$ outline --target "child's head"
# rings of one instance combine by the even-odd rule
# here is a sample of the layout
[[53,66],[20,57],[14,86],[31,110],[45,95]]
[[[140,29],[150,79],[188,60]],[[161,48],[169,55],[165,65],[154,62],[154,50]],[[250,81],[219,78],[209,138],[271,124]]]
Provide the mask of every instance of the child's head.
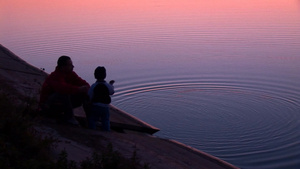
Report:
[[104,80],[106,77],[106,71],[105,67],[99,66],[95,69],[94,74],[95,78],[98,80]]

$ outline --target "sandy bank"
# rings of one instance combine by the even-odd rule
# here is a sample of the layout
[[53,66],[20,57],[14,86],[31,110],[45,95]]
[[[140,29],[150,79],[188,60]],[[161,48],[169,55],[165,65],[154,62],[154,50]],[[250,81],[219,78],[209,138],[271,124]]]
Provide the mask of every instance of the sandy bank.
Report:
[[[112,143],[114,149],[118,151],[126,157],[131,157],[135,150],[141,162],[149,164],[152,169],[221,169],[235,169],[236,167],[224,161],[198,150],[172,140],[164,139],[156,137],[140,132],[127,131],[124,133],[120,133],[113,131],[108,133],[77,127],[59,125],[50,120],[41,119],[42,123],[37,125],[37,128],[41,133],[50,134],[58,138],[60,141],[55,150],[57,153],[64,149],[67,150],[70,160],[81,161],[95,151],[99,151],[108,145],[108,143]],[[46,73],[24,61],[0,44],[0,67],[1,93],[9,93],[11,98],[22,104],[29,98],[38,98],[40,88],[42,83],[47,75]]]

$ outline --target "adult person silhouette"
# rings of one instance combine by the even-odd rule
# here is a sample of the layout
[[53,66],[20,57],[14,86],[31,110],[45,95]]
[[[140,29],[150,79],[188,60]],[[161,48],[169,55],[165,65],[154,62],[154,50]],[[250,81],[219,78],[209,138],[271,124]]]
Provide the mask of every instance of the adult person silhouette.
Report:
[[88,98],[88,92],[90,85],[73,71],[74,66],[70,57],[66,55],[59,57],[57,61],[57,65],[54,72],[51,73],[45,80],[42,86],[40,97],[40,109],[49,116],[58,118],[60,122],[78,125],[79,123],[74,117],[73,109],[82,105],[84,105]]
[[99,66],[95,69],[94,74],[95,79],[96,77],[96,82],[92,85],[88,92],[90,99],[91,104],[91,108],[89,113],[87,116],[88,124],[89,128],[94,129],[96,129],[96,124],[99,120],[101,117],[102,129],[102,130],[106,131],[110,131],[110,119],[109,104],[111,103],[111,99],[110,95],[113,95],[115,91],[114,92],[114,87],[113,85],[115,81],[111,80],[108,84],[105,80],[106,76],[106,71],[105,67]]

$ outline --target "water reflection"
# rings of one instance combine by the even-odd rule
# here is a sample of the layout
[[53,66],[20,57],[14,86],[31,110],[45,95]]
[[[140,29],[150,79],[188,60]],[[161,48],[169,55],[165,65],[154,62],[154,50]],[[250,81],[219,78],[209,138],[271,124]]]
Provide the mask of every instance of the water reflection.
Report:
[[299,0],[248,0],[244,1],[234,0],[191,0],[187,1],[179,0],[150,1],[146,0],[129,0],[125,2],[117,0],[106,1],[102,0],[77,1],[71,0],[57,1],[19,0],[1,1],[1,43],[33,65],[45,68],[47,72],[52,72],[60,55],[70,55],[78,73],[92,83],[94,79],[92,72],[97,65],[104,65],[110,72],[108,80],[115,79],[117,92],[113,100],[117,106],[162,129],[158,134],[162,137],[172,138],[210,153],[241,167],[250,168],[299,168],[298,153],[293,150],[299,149],[299,98],[300,44],[300,25]]

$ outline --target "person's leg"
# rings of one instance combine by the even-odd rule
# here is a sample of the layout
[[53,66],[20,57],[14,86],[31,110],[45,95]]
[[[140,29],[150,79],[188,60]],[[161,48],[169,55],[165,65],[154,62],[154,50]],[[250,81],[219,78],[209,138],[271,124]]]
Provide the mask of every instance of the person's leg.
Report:
[[88,96],[83,94],[79,94],[75,95],[70,95],[71,101],[73,108],[76,108],[81,106],[87,102],[88,100]]
[[101,107],[101,118],[102,126],[102,130],[106,131],[110,131],[110,118],[109,107]]
[[67,95],[63,98],[65,99],[64,102],[63,110],[64,112],[64,120],[69,120],[74,118],[73,108],[72,103],[70,97],[70,95]]
[[[46,103],[49,107],[49,109],[54,112],[50,112],[53,113],[55,113],[55,116],[59,118],[60,118],[65,121],[70,119],[73,118],[73,107],[71,102],[70,95],[55,93],[49,97],[49,98]],[[63,116],[62,114],[63,111]]]
[[99,109],[99,106],[92,106],[90,111],[89,116],[87,116],[88,123],[88,127],[91,129],[96,129],[96,122],[99,121],[100,117],[100,113],[101,109]]
[[87,119],[89,115],[91,110],[91,105],[92,107],[90,100],[89,102],[89,97],[86,95],[78,94],[80,95],[71,95],[71,103],[73,108],[76,108],[82,106],[86,115],[86,117]]
[[92,102],[91,103],[88,97],[83,103],[83,105],[82,105],[87,118],[89,118],[87,117],[91,114]]

